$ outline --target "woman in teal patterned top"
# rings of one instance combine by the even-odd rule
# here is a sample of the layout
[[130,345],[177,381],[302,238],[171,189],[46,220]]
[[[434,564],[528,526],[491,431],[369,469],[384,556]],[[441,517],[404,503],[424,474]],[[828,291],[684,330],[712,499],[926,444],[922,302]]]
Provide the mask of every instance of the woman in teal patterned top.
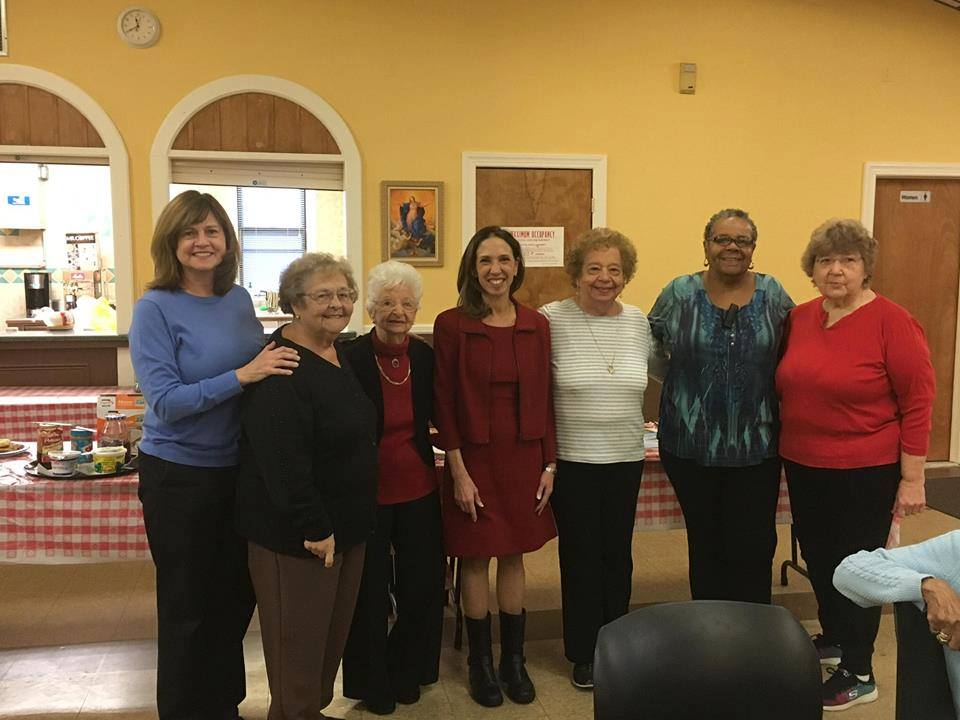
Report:
[[794,304],[775,277],[750,271],[758,234],[753,220],[743,210],[725,209],[711,217],[704,230],[705,271],[675,278],[661,293],[649,315],[659,362],[651,363],[654,376],[659,365],[664,380],[660,409],[659,440],[661,461],[677,495],[687,526],[691,592],[693,599],[723,599],[770,603],[773,559],[776,543],[775,517],[781,464],[777,455],[778,407],[774,378],[784,321]]

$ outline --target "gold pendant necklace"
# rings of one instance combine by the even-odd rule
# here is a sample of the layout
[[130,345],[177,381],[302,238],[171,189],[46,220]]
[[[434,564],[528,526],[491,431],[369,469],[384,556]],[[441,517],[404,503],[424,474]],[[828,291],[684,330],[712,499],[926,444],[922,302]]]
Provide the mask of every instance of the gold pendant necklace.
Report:
[[[406,383],[410,377],[412,366],[408,365],[407,373],[403,380],[399,382],[391,379],[384,371],[379,361],[379,358],[375,356],[375,362],[382,377],[389,383],[396,386],[400,386]],[[397,365],[395,367],[399,366],[399,361],[397,361]]]
[[[615,371],[616,349],[609,362],[596,338],[589,321],[586,312],[578,305],[584,321],[592,338],[594,344],[606,367],[607,373],[613,375]],[[619,325],[619,319],[623,312],[622,307],[617,316],[618,320],[616,325]]]

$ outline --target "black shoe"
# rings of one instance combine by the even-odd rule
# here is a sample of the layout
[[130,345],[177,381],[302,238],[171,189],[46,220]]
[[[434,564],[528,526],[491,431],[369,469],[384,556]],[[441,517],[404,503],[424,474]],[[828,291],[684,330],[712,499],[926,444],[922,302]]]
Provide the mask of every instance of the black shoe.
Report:
[[493,668],[492,658],[491,619],[489,613],[484,619],[478,620],[467,617],[465,623],[468,635],[469,647],[468,670],[469,689],[470,697],[479,704],[486,707],[495,707],[503,704],[503,696]]
[[414,704],[418,702],[421,695],[419,687],[413,687],[415,688],[403,690],[396,690],[395,693],[396,702],[406,705]]
[[588,663],[574,663],[572,673],[571,682],[575,687],[583,689],[593,689],[594,685],[593,678],[593,662]]
[[525,668],[525,658],[523,653],[525,622],[525,610],[515,616],[500,610],[501,645],[501,657],[499,665],[499,676],[504,685],[506,695],[514,702],[518,704],[529,704],[536,698],[535,688]]

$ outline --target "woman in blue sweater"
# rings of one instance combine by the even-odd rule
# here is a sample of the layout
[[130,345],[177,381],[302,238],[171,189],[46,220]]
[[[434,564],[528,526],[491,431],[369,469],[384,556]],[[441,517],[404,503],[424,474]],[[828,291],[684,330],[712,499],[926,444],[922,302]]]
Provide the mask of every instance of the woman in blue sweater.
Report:
[[140,496],[151,554],[156,565],[158,621],[157,705],[160,720],[186,719],[233,720],[246,693],[242,641],[254,609],[254,597],[247,569],[246,542],[233,530],[233,511],[240,428],[239,401],[243,386],[276,374],[291,374],[299,356],[293,348],[264,345],[264,334],[247,291],[234,284],[238,267],[238,238],[226,212],[214,197],[191,190],[180,194],[167,205],[158,220],[151,246],[156,275],[136,306],[129,336],[131,359],[148,407],[140,447]]

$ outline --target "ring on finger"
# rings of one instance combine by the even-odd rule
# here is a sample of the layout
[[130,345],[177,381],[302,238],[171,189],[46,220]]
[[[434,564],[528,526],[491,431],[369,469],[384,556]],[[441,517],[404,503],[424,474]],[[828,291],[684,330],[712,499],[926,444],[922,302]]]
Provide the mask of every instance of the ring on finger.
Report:
[[937,641],[941,644],[945,645],[949,643],[951,639],[950,635],[941,630],[935,635]]

